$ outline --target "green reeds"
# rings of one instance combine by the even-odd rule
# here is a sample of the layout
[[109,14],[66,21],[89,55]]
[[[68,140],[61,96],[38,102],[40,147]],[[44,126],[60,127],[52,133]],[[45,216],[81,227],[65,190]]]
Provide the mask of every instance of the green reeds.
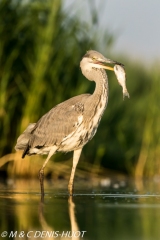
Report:
[[152,177],[156,175],[160,175],[160,103],[159,99],[160,91],[160,74],[157,67],[157,69],[153,69],[153,71],[151,75],[150,73],[151,85],[150,90],[148,93],[148,99],[147,99],[145,111],[146,111],[146,118],[143,126],[142,141],[140,152],[135,171],[135,175],[137,178],[145,176],[150,177]]
[[[88,85],[81,81],[82,77],[79,67],[79,61],[86,51],[90,48],[94,47],[95,43],[86,36],[88,26],[82,23],[76,18],[71,16],[62,10],[62,2],[58,0],[40,1],[28,1],[25,3],[18,1],[14,2],[10,0],[0,2],[0,20],[2,24],[0,24],[0,76],[0,116],[1,120],[0,131],[1,136],[0,141],[0,156],[12,152],[16,143],[16,139],[29,123],[37,121],[40,117],[54,106],[67,98],[74,96],[87,91]],[[12,172],[11,167],[18,175],[24,175],[30,170],[30,157],[26,161],[13,161],[13,163],[9,163],[8,169],[9,173]]]

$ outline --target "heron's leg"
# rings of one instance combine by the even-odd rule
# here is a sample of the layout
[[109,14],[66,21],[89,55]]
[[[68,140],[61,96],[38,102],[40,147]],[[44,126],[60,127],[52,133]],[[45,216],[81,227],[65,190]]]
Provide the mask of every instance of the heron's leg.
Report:
[[39,177],[41,192],[41,200],[43,203],[44,197],[44,169],[47,163],[53,154],[56,152],[57,148],[55,145],[50,151],[47,157],[47,158],[44,163],[42,167],[39,172]]
[[74,178],[76,167],[78,163],[82,150],[82,148],[80,149],[78,149],[74,151],[73,158],[73,164],[70,178],[68,186],[68,190],[70,195],[73,195],[73,184]]

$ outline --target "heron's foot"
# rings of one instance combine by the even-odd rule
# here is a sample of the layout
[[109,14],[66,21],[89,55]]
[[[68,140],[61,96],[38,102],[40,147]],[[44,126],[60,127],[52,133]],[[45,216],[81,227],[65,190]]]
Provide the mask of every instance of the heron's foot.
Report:
[[68,186],[68,191],[70,196],[73,196],[73,183],[69,183]]
[[43,203],[44,197],[44,170],[42,169],[40,169],[39,173],[39,177],[41,192],[41,200]]

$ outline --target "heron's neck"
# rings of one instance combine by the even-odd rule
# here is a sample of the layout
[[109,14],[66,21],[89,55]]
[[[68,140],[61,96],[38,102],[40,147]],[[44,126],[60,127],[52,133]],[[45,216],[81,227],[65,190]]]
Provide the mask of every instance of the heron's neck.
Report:
[[[105,71],[106,70],[100,69],[96,69],[94,73],[94,77],[92,77],[93,81],[95,81],[96,85],[94,93],[91,95],[88,104],[88,112],[91,117],[93,113],[94,114],[98,113],[101,119],[101,117],[107,105],[108,101],[108,80],[107,75]],[[98,112],[96,111],[99,110]]]
[[105,71],[106,70],[100,69],[96,69],[95,72],[93,81],[94,80],[96,84],[95,92],[94,90],[93,96],[95,97],[104,98],[104,101],[105,99],[107,104],[108,98],[108,80],[107,75]]
[[84,112],[85,116],[84,119],[87,119],[86,123],[85,121],[86,126],[91,123],[93,128],[94,127],[98,125],[96,124],[99,124],[101,118],[107,105],[108,99],[108,79],[105,70],[101,69],[96,69],[90,78],[87,76],[88,79],[92,79],[92,81],[95,81],[96,85],[96,87],[94,93],[87,99],[86,106],[87,111]]
[[[88,99],[86,106],[87,111],[85,111],[86,119],[87,119],[86,126],[91,123],[92,127],[96,129],[98,124],[99,124],[101,118],[107,105],[108,99],[108,79],[105,70],[101,69],[96,69],[94,73],[94,78],[92,72],[92,80],[95,81],[96,85],[95,91],[94,92]],[[95,133],[93,130],[94,133],[93,136]]]

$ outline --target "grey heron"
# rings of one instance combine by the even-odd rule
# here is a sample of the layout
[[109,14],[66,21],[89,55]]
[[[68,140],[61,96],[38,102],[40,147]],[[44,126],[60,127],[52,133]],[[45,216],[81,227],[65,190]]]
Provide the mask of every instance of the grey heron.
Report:
[[[67,152],[74,151],[73,156],[73,163],[68,188],[69,194],[73,196],[73,184],[76,167],[80,157],[82,149],[87,142],[92,139],[96,132],[102,116],[107,105],[108,99],[108,79],[105,69],[114,71],[113,67],[106,65],[109,64],[113,64],[123,69],[123,64],[106,58],[101,54],[94,50],[89,50],[83,57],[80,63],[80,67],[83,74],[87,79],[96,83],[96,86],[93,94],[82,94],[69,99],[57,105],[39,119],[38,123],[31,123],[19,137],[15,149],[18,150],[23,150],[22,159],[25,155],[40,154],[48,154],[48,155],[42,167],[39,172],[39,177],[41,189],[41,197],[44,198],[44,169],[51,156],[57,152]],[[125,82],[121,84],[122,86]]]

